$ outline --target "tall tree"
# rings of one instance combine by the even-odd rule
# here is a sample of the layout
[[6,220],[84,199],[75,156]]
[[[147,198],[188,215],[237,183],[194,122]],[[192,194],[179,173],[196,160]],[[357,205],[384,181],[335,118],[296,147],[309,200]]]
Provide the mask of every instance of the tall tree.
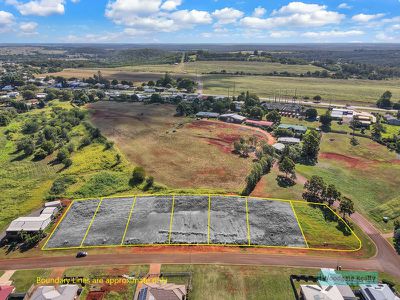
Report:
[[355,212],[354,208],[354,204],[352,200],[347,198],[342,199],[339,206],[339,210],[342,214],[344,220],[346,219],[346,215],[350,216]]
[[392,93],[389,91],[385,91],[377,102],[377,107],[382,108],[391,108],[393,105],[392,101],[391,103]]
[[329,206],[331,206],[333,205],[335,201],[340,200],[341,196],[341,194],[337,189],[335,185],[330,184],[327,188],[323,196],[325,201],[327,202]]
[[279,163],[279,171],[285,173],[286,178],[289,178],[289,174],[291,179],[295,179],[296,178],[295,173],[295,164],[292,159],[291,159],[288,157],[284,157]]
[[311,130],[306,133],[306,134],[303,139],[303,142],[302,153],[304,157],[314,163],[318,161],[318,156],[320,148],[320,134],[315,130]]
[[302,195],[305,200],[309,202],[321,203],[323,202],[326,189],[326,185],[322,177],[316,176],[312,176],[310,180],[306,182],[304,186],[305,190]]

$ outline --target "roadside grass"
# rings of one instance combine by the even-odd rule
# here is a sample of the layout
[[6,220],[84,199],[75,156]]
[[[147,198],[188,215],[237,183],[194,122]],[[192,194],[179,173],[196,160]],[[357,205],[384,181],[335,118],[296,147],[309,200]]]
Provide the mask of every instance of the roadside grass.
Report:
[[46,280],[51,273],[51,269],[34,269],[32,270],[18,270],[12,275],[11,279],[13,282],[14,287],[15,285],[16,290],[15,292],[19,293],[23,293],[28,291],[31,286],[37,284],[37,279],[41,278]]
[[90,105],[92,123],[99,127],[105,136],[114,142],[132,164],[142,166],[148,175],[154,176],[157,182],[164,184],[173,190],[190,190],[195,189],[240,193],[245,183],[244,181],[252,165],[251,158],[245,159],[231,153],[233,149],[233,142],[241,137],[257,136],[259,139],[264,138],[263,134],[251,127],[246,128],[220,122],[199,121],[194,119],[174,117],[175,107],[171,105],[144,105],[140,103],[98,102]]
[[303,230],[305,237],[310,248],[317,248],[321,249],[326,248],[346,250],[355,250],[359,248],[360,244],[357,238],[346,225],[343,221],[338,218],[327,206],[315,205],[306,203],[292,202],[296,214],[300,225]]
[[232,91],[235,84],[236,93],[243,91],[249,91],[255,93],[261,97],[273,97],[276,92],[283,89],[284,94],[286,90],[292,90],[291,96],[294,96],[294,89],[299,97],[307,96],[312,99],[315,95],[321,95],[324,101],[328,101],[357,104],[367,104],[374,105],[379,98],[386,90],[390,90],[393,94],[394,98],[400,98],[400,88],[398,79],[392,80],[375,81],[369,80],[342,80],[311,78],[285,77],[251,76],[208,75],[203,77],[205,94],[227,95],[228,88]]

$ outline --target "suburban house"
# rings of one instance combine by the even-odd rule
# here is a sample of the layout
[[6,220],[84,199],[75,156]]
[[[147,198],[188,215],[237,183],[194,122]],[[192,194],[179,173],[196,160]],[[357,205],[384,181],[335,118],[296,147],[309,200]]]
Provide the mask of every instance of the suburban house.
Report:
[[11,98],[15,98],[19,96],[21,94],[18,92],[11,92],[7,93],[7,96]]
[[224,114],[220,116],[219,115],[219,120],[226,122],[231,123],[241,124],[247,120],[247,118],[237,114]]
[[274,110],[278,111],[281,115],[288,116],[292,116],[297,117],[301,115],[303,109],[301,105],[293,103],[289,103],[271,102],[265,102],[261,104],[266,110],[270,111]]
[[372,285],[369,284],[365,285],[360,285],[360,291],[364,300],[400,300],[400,298],[393,293],[393,292],[388,285],[384,284],[376,284]]
[[235,105],[235,111],[240,112],[245,103],[244,101],[235,101],[231,102]]
[[339,290],[337,286],[329,286],[321,287],[317,285],[301,285],[301,293],[302,299],[307,300],[314,300],[318,299],[323,300],[344,300],[344,299]]
[[385,118],[388,124],[391,125],[400,126],[400,119],[398,119],[391,115],[386,115]]
[[196,115],[197,118],[215,118],[217,119],[220,115],[221,114],[210,112],[198,112]]
[[8,300],[10,295],[14,292],[15,288],[15,287],[8,285],[0,285],[0,300]]
[[339,272],[338,274],[334,269],[326,268],[322,268],[321,270],[321,274],[324,279],[325,280],[319,280],[318,282],[321,287],[326,287],[335,283],[340,293],[344,299],[345,300],[356,300],[358,299],[355,295],[353,291]]
[[6,237],[9,239],[14,239],[18,238],[18,235],[21,231],[34,234],[44,230],[49,226],[54,218],[57,214],[59,210],[57,207],[53,207],[45,207],[42,211],[40,215],[35,217],[20,217],[11,222],[10,226],[6,230]]
[[278,143],[285,144],[283,145],[288,145],[293,144],[291,145],[298,144],[302,141],[298,138],[290,137],[281,137],[279,138],[278,139]]
[[331,112],[331,117],[334,121],[335,120],[343,121],[344,118],[352,118],[354,113],[354,111],[353,110],[345,109],[333,108]]
[[25,298],[27,300],[75,300],[79,298],[79,285],[60,285],[58,286],[38,286],[32,289],[34,290],[28,292]]
[[10,85],[6,85],[8,86],[4,86],[2,89],[2,91],[13,91],[14,89],[14,87]]
[[274,123],[273,122],[265,121],[247,120],[246,119],[245,124],[250,126],[257,127],[264,129],[267,129],[273,127]]
[[299,125],[281,124],[277,127],[280,129],[285,129],[293,131],[295,134],[299,134],[301,135],[306,133],[307,131],[307,127]]
[[185,285],[178,285],[170,283],[166,284],[156,283],[144,283],[140,291],[139,291],[137,299],[133,300],[187,300],[187,291]]

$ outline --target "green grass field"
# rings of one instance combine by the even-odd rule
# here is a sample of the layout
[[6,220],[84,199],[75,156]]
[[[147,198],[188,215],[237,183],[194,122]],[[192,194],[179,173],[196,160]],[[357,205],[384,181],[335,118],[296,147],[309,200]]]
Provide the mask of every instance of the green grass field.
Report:
[[13,282],[14,287],[15,285],[16,291],[14,292],[21,293],[27,292],[32,285],[36,285],[37,279],[37,278],[41,278],[46,279],[50,275],[51,271],[50,269],[35,269],[33,270],[18,270],[12,275],[11,279]]
[[336,249],[355,250],[360,247],[360,243],[356,236],[351,231],[342,220],[339,219],[328,207],[319,205],[313,205],[305,203],[293,202],[294,211],[295,211],[300,225],[303,230],[305,237],[310,248],[317,248],[321,249],[326,248]]
[[249,91],[255,93],[261,97],[273,97],[278,90],[285,94],[285,90],[289,91],[291,96],[294,96],[294,89],[299,97],[307,96],[311,98],[317,95],[321,95],[324,100],[328,102],[330,100],[336,102],[373,105],[386,90],[390,90],[393,94],[394,100],[400,97],[400,79],[392,80],[377,81],[365,80],[335,80],[331,79],[284,77],[252,76],[235,76],[213,75],[203,76],[205,94],[228,95],[228,87],[232,96],[234,85],[237,94],[243,91]]

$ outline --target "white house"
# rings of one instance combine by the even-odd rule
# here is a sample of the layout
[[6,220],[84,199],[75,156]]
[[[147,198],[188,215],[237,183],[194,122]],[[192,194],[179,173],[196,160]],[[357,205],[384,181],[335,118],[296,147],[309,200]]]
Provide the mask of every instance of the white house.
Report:
[[317,285],[301,285],[301,294],[304,300],[313,300],[317,299],[324,300],[344,300],[344,299],[339,290],[336,286],[329,286],[321,287]]
[[362,295],[365,300],[400,300],[400,298],[395,295],[388,285],[384,284],[374,284],[372,285],[368,284],[366,285],[360,285]]

